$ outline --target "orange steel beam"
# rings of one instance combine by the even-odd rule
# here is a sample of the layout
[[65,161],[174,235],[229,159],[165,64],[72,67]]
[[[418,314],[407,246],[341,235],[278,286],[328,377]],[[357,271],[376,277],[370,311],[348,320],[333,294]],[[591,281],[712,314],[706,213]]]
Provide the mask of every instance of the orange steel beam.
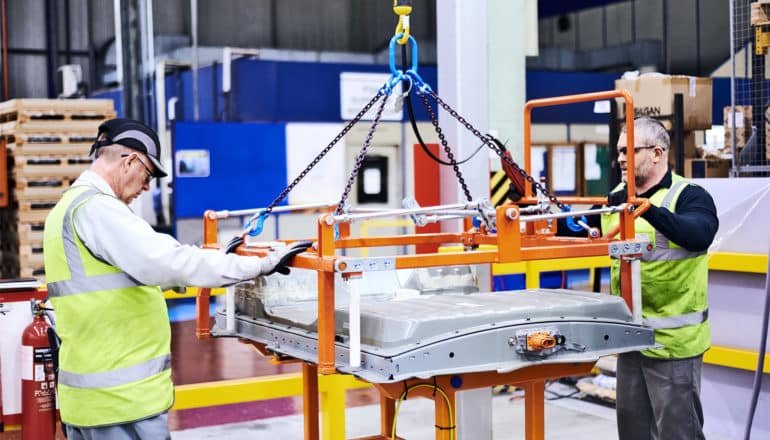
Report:
[[[568,204],[599,205],[607,205],[607,198],[605,197],[591,196],[587,197],[565,196],[559,196],[558,200],[563,203]],[[533,197],[529,197],[523,198],[518,201],[517,204],[522,205],[526,205],[535,204],[540,201],[537,197]],[[511,206],[509,205],[503,205],[506,206]]]
[[619,281],[620,283],[621,296],[625,301],[629,309],[633,312],[632,289],[632,280],[631,261],[621,258],[620,259]]
[[544,433],[544,394],[545,380],[535,380],[523,384],[523,388],[525,392],[525,438],[529,440],[543,440],[545,436]]
[[[318,271],[318,371],[322,374],[332,374],[336,371],[335,364],[335,352],[334,337],[335,325],[334,312],[335,304],[334,297],[335,271]],[[322,257],[333,257],[335,252],[334,231],[333,224],[328,221],[332,219],[331,214],[323,214],[318,221],[318,255]]]
[[308,363],[302,363],[303,402],[304,436],[304,440],[319,440],[319,418],[318,373],[316,366]]
[[203,242],[207,244],[216,244],[218,241],[218,220],[215,211],[209,210],[204,213],[203,234]]
[[[496,222],[498,229],[498,233],[500,237],[505,237],[505,240],[498,240],[498,246],[499,260],[508,261],[519,261],[521,258],[521,239],[520,220],[518,207],[510,207],[501,206],[496,209]],[[508,219],[507,213],[511,209],[513,220]]]
[[339,248],[375,247],[417,244],[439,244],[451,242],[461,242],[464,233],[431,233],[429,234],[419,234],[392,236],[366,237],[354,238],[341,238],[336,241],[335,246]]
[[395,400],[386,396],[379,392],[380,401],[381,435],[390,438],[392,431],[393,423],[395,415]]
[[[524,107],[524,168],[527,174],[531,174],[531,112],[533,108],[551,106],[570,104],[580,102],[604,100],[618,98],[623,98],[625,102],[626,110],[627,141],[629,145],[634,145],[634,137],[633,122],[634,118],[633,99],[629,93],[625,90],[612,90],[608,91],[579,94],[531,100],[526,103]],[[628,201],[631,202],[635,194],[635,188],[633,171],[635,162],[634,157],[634,152],[630,150],[627,157],[628,169]],[[532,197],[532,190],[530,182],[526,180],[525,185],[525,197]]]
[[211,288],[200,288],[196,297],[196,336],[200,339],[204,339],[209,337],[211,328],[210,319],[210,300]]

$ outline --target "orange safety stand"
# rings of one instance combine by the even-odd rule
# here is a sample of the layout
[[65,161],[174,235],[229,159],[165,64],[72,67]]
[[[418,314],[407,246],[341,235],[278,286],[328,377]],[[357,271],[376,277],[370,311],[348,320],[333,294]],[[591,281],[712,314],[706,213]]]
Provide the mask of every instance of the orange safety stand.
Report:
[[[491,233],[483,227],[456,233],[433,233],[375,237],[350,237],[350,223],[338,222],[339,238],[335,239],[335,217],[328,213],[318,218],[317,252],[310,250],[295,257],[290,266],[318,271],[318,354],[315,365],[303,364],[305,440],[318,440],[318,374],[332,374],[336,373],[335,358],[334,280],[337,264],[346,258],[335,255],[338,249],[458,243],[469,249],[485,244],[496,245],[496,250],[418,254],[393,256],[396,269],[517,262],[521,261],[609,255],[608,244],[631,240],[635,237],[634,220],[649,208],[649,200],[635,198],[634,173],[634,148],[628,149],[628,198],[624,209],[619,213],[620,223],[616,229],[596,238],[556,237],[554,222],[543,221],[527,222],[522,233],[520,212],[517,204],[496,207],[496,233]],[[504,384],[518,384],[526,390],[526,431],[528,440],[543,439],[543,386],[546,379],[587,373],[591,368],[591,363],[536,365],[508,373],[483,372],[458,375],[463,385],[452,386],[453,376],[436,376],[435,382],[449,397],[454,414],[454,394],[461,390]],[[624,89],[529,101],[525,107],[524,143],[525,171],[530,173],[531,112],[533,108],[582,102],[620,98],[625,100],[628,145],[634,145],[632,98]],[[393,402],[404,389],[403,382],[395,384],[374,384],[381,392],[381,434],[370,439],[389,438],[393,414]],[[202,338],[209,337],[211,324],[209,313],[210,289],[200,289],[197,298],[197,317],[196,334]],[[217,248],[217,212],[207,211],[204,215],[204,247]],[[621,260],[621,293],[631,311],[631,263]],[[605,197],[562,197],[562,203],[593,204],[607,204]],[[448,426],[448,409],[444,403],[436,402],[436,419],[439,426]],[[240,255],[264,256],[268,250],[242,246],[235,250]],[[533,195],[531,185],[527,182],[524,196],[518,203],[530,204],[539,202]],[[449,439],[449,430],[437,429],[436,439]],[[418,387],[413,395],[432,396],[432,391],[426,394],[425,387]],[[406,384],[433,384],[434,381],[409,380]],[[620,239],[615,238],[619,231]]]

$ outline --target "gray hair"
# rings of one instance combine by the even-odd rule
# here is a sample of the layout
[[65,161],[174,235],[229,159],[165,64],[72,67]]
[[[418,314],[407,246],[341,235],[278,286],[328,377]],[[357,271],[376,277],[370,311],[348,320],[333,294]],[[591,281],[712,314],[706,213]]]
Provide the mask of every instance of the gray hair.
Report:
[[120,159],[121,155],[136,151],[122,145],[116,144],[107,146],[101,147],[95,150],[94,155],[94,159],[101,159],[107,162],[111,163]]
[[[646,116],[644,116],[634,119],[634,128],[635,140],[637,145],[660,145],[664,150],[668,150],[670,145],[670,137],[667,131],[661,122],[653,118]],[[626,133],[626,127],[624,126],[621,133]]]

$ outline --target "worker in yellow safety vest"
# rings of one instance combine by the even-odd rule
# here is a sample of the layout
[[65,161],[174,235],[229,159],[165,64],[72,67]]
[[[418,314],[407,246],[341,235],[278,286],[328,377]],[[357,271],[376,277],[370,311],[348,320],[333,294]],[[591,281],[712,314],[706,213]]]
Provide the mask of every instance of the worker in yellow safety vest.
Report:
[[307,248],[307,242],[284,248],[263,258],[239,256],[182,244],[170,236],[156,233],[149,224],[131,211],[128,204],[150,187],[152,179],[166,176],[160,155],[160,144],[154,131],[141,123],[126,119],[113,119],[100,125],[97,139],[91,150],[94,160],[89,170],[85,171],[63,195],[46,219],[44,234],[44,262],[49,294],[56,313],[56,329],[61,340],[57,391],[61,417],[68,439],[169,439],[167,413],[175,398],[171,377],[170,326],[161,287],[182,286],[218,287],[285,270],[290,259]]
[[[670,138],[662,124],[649,116],[634,120],[635,145],[628,145],[624,128],[617,143],[618,161],[624,181],[609,194],[609,205],[616,205],[626,201],[627,151],[634,147],[636,193],[638,197],[650,199],[651,208],[635,221],[636,234],[648,239],[654,248],[641,260],[642,314],[645,324],[654,328],[656,341],[662,348],[619,354],[617,369],[617,425],[620,439],[649,439],[684,440],[703,439],[703,414],[700,398],[701,371],[703,354],[710,346],[707,296],[708,262],[706,253],[718,229],[718,220],[713,200],[706,190],[669,171]],[[613,294],[619,295],[619,260],[613,260],[611,268],[611,288]],[[619,214],[604,214],[601,219],[601,229],[605,233],[619,222]]]

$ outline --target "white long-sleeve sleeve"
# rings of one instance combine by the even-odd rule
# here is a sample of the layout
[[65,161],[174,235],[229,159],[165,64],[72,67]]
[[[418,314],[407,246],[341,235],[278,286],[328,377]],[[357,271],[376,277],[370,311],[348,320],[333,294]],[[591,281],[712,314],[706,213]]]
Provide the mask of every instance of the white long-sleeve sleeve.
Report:
[[[92,197],[73,212],[73,220],[76,232],[86,247],[98,258],[122,270],[145,285],[215,287],[228,285],[257,276],[262,266],[260,258],[239,256],[182,244],[169,235],[158,233],[145,221],[136,215],[120,200],[107,193]],[[94,176],[87,176],[82,183],[97,183],[96,187],[105,192],[97,182],[89,182]]]

